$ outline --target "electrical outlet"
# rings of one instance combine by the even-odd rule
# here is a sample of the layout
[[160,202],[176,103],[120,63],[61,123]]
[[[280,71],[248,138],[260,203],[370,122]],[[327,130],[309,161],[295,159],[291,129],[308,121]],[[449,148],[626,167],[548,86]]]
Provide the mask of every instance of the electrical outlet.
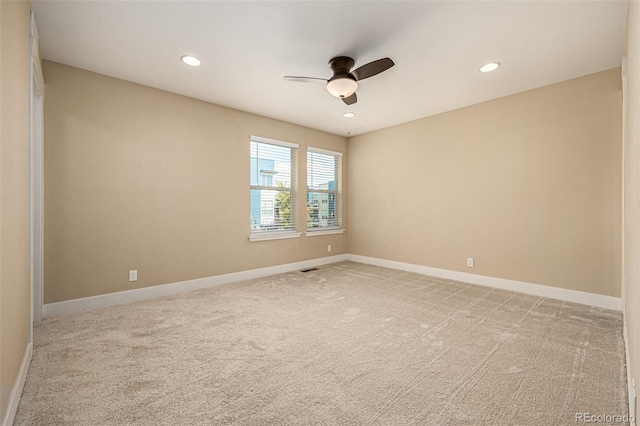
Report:
[[129,280],[130,282],[137,281],[137,270],[130,270],[129,273]]
[[332,251],[332,247],[330,243],[327,247],[327,251],[330,252]]
[[474,259],[472,258],[467,258],[467,266],[470,267],[474,267]]

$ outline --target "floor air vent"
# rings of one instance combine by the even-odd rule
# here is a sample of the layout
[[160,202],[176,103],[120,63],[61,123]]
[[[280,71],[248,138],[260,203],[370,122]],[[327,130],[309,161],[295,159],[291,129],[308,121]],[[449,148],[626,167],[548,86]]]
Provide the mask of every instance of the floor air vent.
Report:
[[312,268],[308,269],[302,270],[299,272],[307,273],[305,272],[315,271],[319,269],[317,268]]

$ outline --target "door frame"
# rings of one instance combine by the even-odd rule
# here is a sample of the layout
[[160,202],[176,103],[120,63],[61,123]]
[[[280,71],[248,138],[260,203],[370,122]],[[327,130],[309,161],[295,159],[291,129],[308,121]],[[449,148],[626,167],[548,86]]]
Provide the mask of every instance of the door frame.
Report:
[[44,82],[42,70],[39,58],[38,35],[34,16],[32,11],[31,16],[30,47],[30,81],[29,85],[30,107],[30,134],[29,159],[30,163],[29,196],[29,231],[30,239],[29,244],[31,303],[31,323],[29,341],[32,342],[33,330],[33,324],[41,321],[43,317],[43,227],[43,170],[44,112]]

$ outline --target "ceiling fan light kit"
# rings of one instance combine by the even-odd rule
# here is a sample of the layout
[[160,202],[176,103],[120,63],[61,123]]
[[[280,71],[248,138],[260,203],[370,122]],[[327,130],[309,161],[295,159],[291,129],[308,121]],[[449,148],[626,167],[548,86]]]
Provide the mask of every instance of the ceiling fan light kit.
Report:
[[350,96],[356,91],[358,86],[357,82],[353,79],[349,77],[336,77],[338,78],[333,78],[328,82],[326,87],[329,93],[333,96],[337,98],[345,98]]
[[343,56],[333,58],[329,62],[329,66],[333,71],[333,76],[328,80],[312,77],[285,76],[284,79],[288,81],[304,82],[305,81],[327,81],[326,86],[327,90],[332,96],[342,99],[345,104],[351,105],[357,102],[356,91],[358,87],[358,82],[362,80],[376,75],[394,66],[394,62],[388,58],[380,59],[366,64],[351,72],[355,62],[352,58]]

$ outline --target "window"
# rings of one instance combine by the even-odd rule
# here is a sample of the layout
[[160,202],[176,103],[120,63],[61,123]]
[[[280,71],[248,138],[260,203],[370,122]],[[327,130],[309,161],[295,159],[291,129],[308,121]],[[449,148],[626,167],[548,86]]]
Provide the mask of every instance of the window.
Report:
[[298,145],[290,143],[252,136],[250,142],[250,241],[268,239],[296,237],[300,235],[297,231],[296,218],[296,197],[297,151]]
[[327,231],[342,232],[341,214],[342,168],[342,153],[309,147],[307,151],[307,229],[310,235],[314,232]]
[[277,172],[273,171],[268,171],[262,170],[260,171],[261,177],[261,181],[260,185],[265,186],[269,186],[269,187],[273,185],[273,175]]
[[273,200],[262,200],[261,203],[261,217],[264,216],[268,216],[272,217],[274,215],[274,211]]

